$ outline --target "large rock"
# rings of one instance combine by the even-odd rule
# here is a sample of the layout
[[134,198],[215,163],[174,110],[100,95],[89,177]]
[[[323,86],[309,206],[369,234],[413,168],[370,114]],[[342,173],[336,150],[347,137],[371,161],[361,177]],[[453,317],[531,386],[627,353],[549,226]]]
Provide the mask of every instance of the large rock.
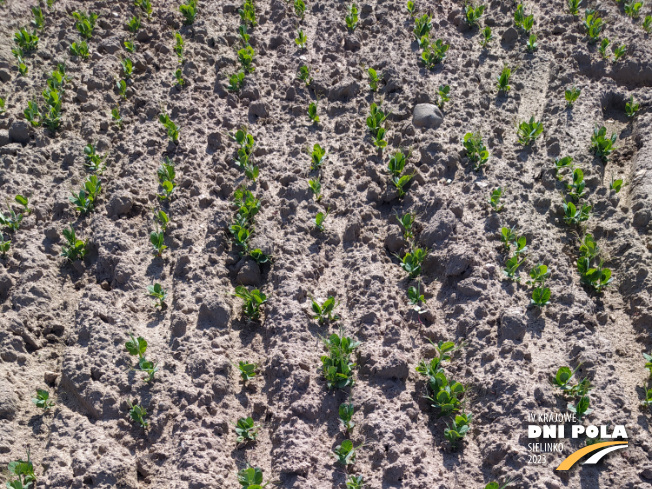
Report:
[[443,121],[443,115],[440,110],[436,105],[424,103],[415,105],[413,113],[413,125],[417,127],[428,128],[436,128],[440,126]]
[[9,130],[9,137],[11,141],[20,143],[25,144],[30,142],[31,129],[29,123],[25,121],[20,120],[14,122],[11,126]]
[[520,308],[510,308],[504,311],[500,319],[499,332],[499,337],[503,340],[521,341],[524,338],[527,327],[527,319],[524,311]]
[[229,323],[231,315],[231,308],[226,299],[219,295],[205,296],[200,307],[198,318],[198,327],[203,328],[215,327],[216,328],[226,328]]

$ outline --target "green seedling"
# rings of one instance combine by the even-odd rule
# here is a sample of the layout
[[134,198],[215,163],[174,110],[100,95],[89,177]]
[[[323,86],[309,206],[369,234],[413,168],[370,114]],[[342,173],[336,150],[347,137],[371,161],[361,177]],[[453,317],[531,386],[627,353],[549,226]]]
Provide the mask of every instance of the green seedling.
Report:
[[643,6],[643,2],[635,0],[631,0],[630,2],[624,2],[624,8],[625,14],[634,19],[637,19],[640,15],[640,10]]
[[520,145],[526,146],[532,144],[543,132],[544,128],[542,122],[536,122],[533,115],[529,121],[524,121],[519,124],[517,133],[518,135],[518,141]]
[[425,305],[426,301],[423,293],[421,293],[421,284],[419,280],[416,286],[409,286],[407,291],[408,299],[411,305],[413,310],[420,314],[426,312],[426,309],[421,305]]
[[606,127],[603,126],[594,128],[591,138],[591,149],[594,154],[602,159],[603,162],[607,162],[609,155],[616,149],[614,145],[617,139],[617,135],[613,133],[610,138],[606,138],[607,131]]
[[336,321],[340,319],[340,317],[333,313],[334,309],[340,304],[340,301],[336,302],[334,296],[330,296],[320,305],[311,295],[310,297],[312,305],[312,310],[315,315],[310,317],[317,319],[320,324],[327,322]]
[[594,409],[590,409],[590,402],[589,397],[585,395],[585,396],[580,397],[576,404],[569,403],[567,407],[569,411],[576,414],[579,420],[584,416],[592,413]]
[[42,409],[47,410],[54,406],[55,404],[54,402],[49,400],[49,393],[47,390],[37,389],[36,392],[36,397],[31,400],[37,407]]
[[57,1],[55,0],[46,0],[46,3],[49,9],[53,8],[54,4]]
[[32,126],[36,127],[40,126],[41,122],[40,120],[42,117],[37,103],[33,101],[28,101],[28,107],[24,110],[24,114],[25,118]]
[[126,40],[124,42],[123,40],[123,45],[126,51],[130,53],[134,53],[136,49],[135,50],[135,45],[132,41]]
[[[184,43],[183,38],[179,32],[174,32],[175,43],[174,50],[177,55],[178,60],[179,64],[183,62],[184,54]],[[246,26],[245,28],[245,34],[246,32]],[[239,26],[242,28],[243,26]]]
[[612,175],[612,177],[610,185],[610,190],[614,191],[615,193],[619,193],[622,188],[625,182],[621,179],[614,179]]
[[429,41],[429,35],[432,28],[432,19],[430,15],[426,14],[414,18],[415,24],[413,31],[413,33],[418,43],[420,48]]
[[12,474],[12,479],[15,475],[17,479],[6,483],[7,488],[12,489],[33,489],[37,480],[34,471],[33,463],[31,461],[29,448],[27,451],[27,461],[21,460],[9,462],[7,469],[10,474]]
[[257,365],[255,364],[244,361],[239,361],[238,367],[242,381],[245,382],[252,379],[256,376]]
[[465,21],[469,26],[474,27],[478,26],[485,9],[485,5],[474,6],[470,3],[467,3],[464,8],[465,17]]
[[424,48],[421,57],[427,69],[433,69],[445,60],[447,52],[450,46],[441,39],[437,39],[436,41],[428,43]]
[[253,61],[255,56],[255,52],[253,48],[249,45],[244,47],[237,52],[238,59],[241,64],[244,71],[249,73],[253,73],[255,71],[255,67],[253,65]]
[[250,291],[244,286],[241,285],[236,287],[234,295],[239,298],[243,299],[244,303],[243,306],[243,313],[251,320],[255,320],[259,318],[260,314],[260,307],[267,302],[267,298],[265,294],[256,289]]
[[306,5],[305,7],[305,2],[302,0],[294,0],[294,11],[297,17],[301,19],[303,19],[305,15]]
[[345,18],[345,23],[348,29],[352,32],[357,28],[359,19],[358,12],[358,8],[354,2],[349,8],[348,14]]
[[563,176],[564,176],[562,172],[566,169],[572,168],[573,158],[569,156],[559,157],[555,159],[556,176],[559,181],[563,180]]
[[102,173],[106,166],[102,164],[106,158],[106,155],[100,155],[96,150],[95,146],[91,142],[88,145],[84,147],[84,151],[86,163],[85,164],[90,170],[95,172]]
[[297,77],[304,82],[306,86],[308,86],[312,83],[313,79],[310,74],[310,68],[306,65],[301,65],[297,73]]
[[174,182],[176,175],[174,164],[168,157],[165,157],[163,162],[160,165],[157,171],[158,182],[162,189],[162,193],[157,196],[162,200],[166,200],[171,199],[173,193],[177,186],[175,182]]
[[466,155],[473,164],[473,170],[478,171],[487,164],[489,153],[483,142],[482,135],[478,132],[473,133],[469,132],[464,136],[463,145],[466,151]]
[[432,395],[425,397],[430,401],[432,406],[439,411],[439,415],[442,416],[454,413],[460,410],[462,406],[462,402],[459,398],[465,393],[465,388],[461,383],[448,379],[443,371],[442,369],[433,375],[428,375],[428,388]]
[[154,304],[156,306],[154,307],[163,309],[167,307],[165,301],[168,295],[166,290],[162,288],[161,283],[155,283],[155,284],[147,286],[148,295],[156,300]]
[[14,233],[19,230],[21,224],[24,217],[22,213],[17,214],[8,203],[9,216],[6,216],[0,212],[0,226],[4,226],[9,228]]
[[369,87],[371,91],[376,92],[378,89],[380,79],[375,69],[371,68],[368,68]]
[[0,115],[4,114],[6,111],[6,102],[5,98],[1,97],[0,98]]
[[148,344],[146,340],[142,337],[135,338],[131,332],[129,335],[131,339],[125,343],[125,349],[131,356],[138,356],[138,368],[149,376],[143,380],[146,382],[151,382],[154,378],[155,373],[159,370],[156,364],[146,360],[145,355]]
[[598,49],[600,54],[603,59],[609,59],[609,55],[607,51],[607,49],[611,41],[607,38],[603,38],[601,42],[600,46]]
[[307,46],[307,37],[305,34],[303,30],[299,29],[297,33],[297,37],[295,38],[295,42],[300,50],[305,50]]
[[538,46],[537,41],[536,43],[537,38],[536,34],[532,33],[530,35],[526,44],[526,49],[527,47],[528,52],[532,53],[536,50]]
[[133,73],[133,63],[130,58],[125,58],[121,60],[121,63],[123,75],[125,79],[129,79]]
[[455,415],[453,422],[444,430],[444,435],[451,445],[454,449],[460,441],[466,436],[470,428],[470,424],[472,421],[472,415],[469,413]]
[[567,202],[565,201],[561,204],[563,205],[564,215],[563,219],[566,224],[570,226],[576,226],[583,222],[588,221],[592,207],[587,204],[580,204],[579,203],[577,207],[573,202]]
[[518,239],[515,227],[510,228],[506,227],[501,227],[501,233],[500,238],[504,245],[505,251],[509,252],[512,245],[516,244]]
[[194,23],[197,13],[197,0],[187,0],[187,3],[179,5],[179,10],[184,17],[184,25],[191,25]]
[[334,453],[339,463],[345,466],[351,465],[355,463],[356,454],[358,447],[354,447],[353,442],[347,439],[342,442],[341,444],[336,446],[334,450]]
[[329,350],[329,354],[321,356],[322,366],[322,372],[327,383],[328,388],[343,388],[354,384],[353,374],[356,364],[350,360],[350,355],[360,346],[360,342],[355,341],[348,337],[333,334],[327,339],[322,339]]
[[140,28],[141,26],[141,22],[139,17],[138,16],[134,16],[127,22],[126,26],[128,31],[132,33],[136,33]]
[[652,377],[652,355],[651,355],[644,353],[643,352],[643,356],[646,362],[644,367],[650,371],[650,377]]
[[3,233],[0,230],[0,255],[4,258],[6,258],[6,256],[10,249],[11,244],[11,240],[5,240]]
[[247,46],[251,44],[249,42],[250,36],[247,31],[247,25],[245,24],[241,24],[238,28],[238,33],[243,46]]
[[168,247],[164,244],[165,240],[165,236],[163,231],[157,231],[159,230],[150,232],[150,242],[157,257],[161,257],[163,253]]
[[652,17],[651,15],[647,15],[644,19],[642,26],[643,30],[648,34],[652,33]]
[[443,370],[441,366],[443,361],[450,361],[452,354],[464,345],[460,345],[456,346],[454,342],[450,341],[440,341],[436,344],[430,341],[435,348],[436,352],[436,356],[428,363],[423,360],[421,360],[415,370],[421,375],[429,377],[433,377]]
[[32,23],[33,27],[40,30],[44,28],[45,18],[44,20],[44,15],[40,6],[33,6],[31,9],[34,19],[33,17]]
[[29,199],[26,197],[20,194],[19,194],[15,196],[15,202],[22,206],[23,210],[26,214],[29,214],[33,211],[29,209]]
[[77,238],[74,228],[71,226],[68,228],[63,230],[62,234],[66,242],[62,247],[61,255],[71,262],[85,257],[88,251],[87,241],[84,241]]
[[20,28],[18,32],[15,33],[13,38],[14,42],[18,45],[20,52],[21,57],[23,53],[29,53],[36,50],[38,47],[39,37],[34,33],[29,33],[26,28]]
[[309,105],[308,112],[308,116],[311,121],[315,124],[319,123],[320,118],[318,114],[317,113],[317,103],[313,102],[312,101]]
[[626,116],[631,119],[635,117],[639,111],[640,109],[640,104],[634,101],[634,97],[632,95],[627,103],[626,101],[625,110]]
[[438,91],[438,100],[437,104],[439,108],[443,110],[444,108],[444,104],[450,101],[450,86],[448,85],[440,85]]
[[168,114],[164,113],[159,115],[159,121],[164,127],[170,140],[175,144],[178,144],[180,131],[178,126],[172,121]]
[[580,246],[580,256],[577,262],[577,267],[581,283],[590,287],[597,293],[601,293],[612,281],[611,270],[603,267],[604,261],[598,257],[599,253],[599,249],[595,240],[591,234],[586,234]]
[[238,92],[243,87],[245,79],[245,75],[246,75],[244,71],[240,71],[233,74],[229,77],[229,81],[228,90],[232,92]]
[[574,104],[579,97],[581,93],[580,89],[574,86],[572,88],[568,89],[565,90],[565,98],[567,107],[572,108]]
[[351,432],[356,424],[352,420],[354,413],[354,406],[352,402],[348,403],[343,403],[339,406],[339,410],[338,412],[340,421],[344,428],[347,433]]
[[602,18],[601,19],[595,11],[591,9],[586,9],[585,14],[584,28],[585,28],[590,43],[598,42],[597,41],[605,25],[605,23]]
[[309,187],[313,193],[317,202],[321,200],[322,196],[321,192],[322,186],[319,177],[316,177],[318,178],[308,180]]
[[238,472],[238,481],[242,488],[243,489],[262,489],[266,487],[270,482],[263,483],[263,473],[261,468],[255,467],[249,467],[244,469],[243,469]]
[[388,118],[389,114],[386,115],[379,107],[377,103],[371,103],[370,108],[370,116],[367,117],[366,120],[367,127],[371,133],[371,134],[375,136],[377,132],[382,126],[386,119]]
[[486,49],[490,46],[489,45],[494,38],[492,34],[492,29],[488,26],[486,26],[481,32],[481,38],[479,42],[482,47]]
[[646,398],[642,403],[642,405],[648,408],[650,408],[651,405],[652,407],[652,389],[646,389]]
[[546,280],[550,277],[550,273],[547,266],[542,264],[539,264],[530,271],[529,274],[531,279],[526,283],[529,285],[540,285],[544,284]]
[[386,130],[385,128],[379,128],[376,132],[374,139],[372,141],[375,147],[376,146],[382,153],[383,147],[384,149],[387,145],[387,141],[385,140]]
[[412,0],[408,0],[406,6],[406,8],[411,17],[414,18],[417,9],[415,4]]
[[235,426],[235,431],[237,435],[237,442],[239,443],[252,441],[256,441],[258,435],[258,431],[259,427],[254,424],[254,420],[250,417],[245,418],[239,418]]
[[538,307],[543,307],[549,303],[551,298],[551,290],[545,286],[542,282],[541,284],[533,289],[530,303]]
[[[349,489],[363,489],[365,484],[365,482],[363,476],[356,476],[352,475],[348,477],[350,478],[346,481],[346,488]],[[410,3],[412,2],[407,2]]]
[[118,128],[118,129],[122,129],[122,126],[123,120],[120,114],[119,107],[119,106],[116,107],[111,109],[111,114],[113,122],[115,123]]
[[148,429],[148,423],[145,418],[146,418],[147,414],[146,410],[141,406],[140,406],[135,399],[133,402],[128,401],[129,409],[130,407],[129,414],[130,418],[144,429]]
[[169,223],[169,218],[167,214],[162,210],[155,210],[154,213],[154,218],[156,222],[161,228],[164,232],[167,230],[167,227]]
[[569,392],[574,388],[570,385],[570,381],[574,376],[579,369],[581,365],[579,365],[575,370],[571,370],[569,367],[563,366],[558,369],[555,375],[552,379],[552,383],[564,391]]
[[415,220],[415,215],[411,213],[407,213],[400,217],[396,213],[396,217],[399,224],[403,230],[403,236],[407,241],[411,241],[414,237],[413,231],[413,227]]
[[513,481],[509,480],[506,482],[502,485],[501,486],[499,482],[491,482],[486,485],[484,489],[505,489],[509,487],[512,483]]
[[74,204],[76,210],[83,214],[86,214],[94,210],[97,198],[102,188],[101,186],[101,182],[96,175],[90,175],[86,180],[83,187],[78,194],[72,193],[72,197],[69,197],[70,202]]
[[314,144],[313,149],[311,155],[311,170],[317,170],[321,168],[323,164],[327,157],[326,150],[318,144]]
[[505,266],[503,271],[508,278],[513,281],[520,282],[520,278],[516,274],[519,268],[526,260],[525,258],[521,258],[517,255],[511,257],[505,262]]
[[499,93],[507,93],[511,88],[510,84],[509,86],[511,75],[511,70],[506,64],[502,70],[498,78],[497,88]]
[[185,83],[185,81],[183,77],[182,70],[179,68],[174,71],[175,80],[178,87],[182,87]]
[[406,189],[409,184],[414,176],[414,174],[407,174],[400,176],[392,176],[391,182],[394,186],[396,188],[397,194],[399,198],[403,198],[406,194]]
[[580,198],[584,197],[585,193],[586,193],[585,188],[586,184],[584,180],[584,176],[583,172],[580,168],[576,168],[573,173],[572,182],[571,184],[567,184],[567,190],[569,191],[569,195],[573,200],[574,202],[578,202]]
[[498,187],[491,192],[490,196],[488,201],[491,207],[495,212],[499,212],[503,210],[504,206],[500,201],[503,192],[502,187]]
[[323,232],[325,231],[325,226],[324,224],[325,220],[329,213],[329,211],[325,212],[327,213],[322,212],[318,212],[315,217],[314,221],[315,227],[318,231]]
[[242,23],[249,26],[253,29],[257,24],[255,13],[255,8],[253,0],[245,0],[242,8],[238,10]]
[[88,14],[85,12],[76,11],[71,14],[75,21],[75,27],[83,38],[87,39],[91,39],[95,27],[95,23],[99,14],[93,13]]
[[127,99],[127,85],[125,81],[126,80],[118,79],[116,81],[116,88],[120,96],[125,100]]
[[569,13],[574,16],[577,16],[579,12],[579,8],[581,3],[582,3],[582,0],[568,0],[568,3]]
[[28,67],[25,63],[22,57],[17,57],[17,67],[20,75],[23,76],[27,76],[28,72]]
[[412,252],[407,252],[402,259],[397,255],[394,255],[400,259],[400,265],[409,275],[409,277],[413,279],[420,275],[421,271],[421,266],[427,255],[427,250],[420,248],[415,248]]
[[139,7],[140,7],[143,12],[147,15],[148,19],[150,18],[153,8],[152,10],[151,0],[134,0],[134,6]]
[[533,14],[526,16],[524,12],[524,6],[521,4],[519,4],[516,9],[514,15],[514,22],[515,26],[521,28],[524,32],[528,33],[532,29],[534,22],[534,18]]

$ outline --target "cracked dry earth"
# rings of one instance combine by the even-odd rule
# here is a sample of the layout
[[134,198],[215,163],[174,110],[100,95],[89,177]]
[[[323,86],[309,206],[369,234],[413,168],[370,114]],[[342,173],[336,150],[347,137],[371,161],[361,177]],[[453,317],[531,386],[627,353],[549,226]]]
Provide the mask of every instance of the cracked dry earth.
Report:
[[[46,14],[37,51],[24,57],[29,74],[20,77],[12,52],[14,31],[30,25],[32,1],[8,0],[0,8],[0,96],[6,99],[6,113],[0,115],[0,202],[26,194],[33,209],[16,232],[2,230],[12,247],[0,265],[0,468],[30,452],[40,488],[238,488],[237,472],[249,463],[282,488],[344,488],[347,473],[363,476],[369,488],[483,488],[489,481],[517,479],[510,487],[543,489],[652,488],[650,415],[642,406],[648,374],[642,354],[651,350],[652,84],[652,41],[639,20],[624,15],[622,3],[589,1],[574,18],[562,0],[526,2],[525,9],[534,14],[538,48],[532,55],[526,49],[527,36],[514,29],[512,2],[489,1],[481,22],[495,33],[489,50],[481,49],[478,30],[464,24],[462,1],[417,2],[418,10],[433,15],[432,37],[451,43],[445,61],[431,70],[424,68],[403,0],[362,2],[358,29],[349,34],[343,22],[350,4],[334,0],[308,0],[304,20],[283,0],[255,0],[258,25],[251,33],[255,68],[237,94],[227,91],[228,79],[237,69],[239,2],[201,0],[194,25],[185,26],[176,2],[153,1],[153,14],[134,35],[124,25],[139,9],[129,1],[58,0]],[[555,473],[558,463],[585,442],[567,440],[563,454],[549,454],[546,465],[529,463],[527,414],[565,411],[567,402],[549,380],[560,365],[579,366],[593,386],[588,424],[626,425],[631,445],[595,464]],[[446,374],[465,385],[464,408],[474,415],[470,432],[455,451],[444,437],[446,422],[425,398],[427,384],[414,367],[436,354],[428,340],[466,342],[444,366]],[[240,257],[228,230],[234,216],[233,193],[243,183],[261,200],[253,242],[274,257],[270,265]],[[359,341],[354,387],[329,391],[319,368],[326,350],[320,338],[341,329]],[[417,245],[430,250],[421,271],[428,312],[417,316],[406,297],[410,281],[396,257],[409,249],[394,215],[414,212]],[[67,65],[61,128],[55,133],[27,124],[23,112],[30,100],[38,100],[57,61]],[[562,220],[566,186],[555,177],[554,158],[569,155],[584,172],[591,217],[577,229]],[[615,281],[600,295],[581,285],[576,267],[579,241],[587,231],[596,238]],[[68,200],[88,176],[82,148],[90,142],[108,157],[96,210],[83,217]],[[629,48],[619,62],[604,61],[582,28],[585,7],[595,7],[607,22],[603,35]],[[516,227],[529,243],[521,284],[506,280],[502,271],[506,256],[499,235],[502,226]],[[350,397],[356,408],[352,441],[361,446],[353,467],[338,466],[331,451],[346,438],[338,419],[338,406]],[[233,163],[236,146],[227,135],[245,124],[254,137],[259,179],[252,184]],[[99,13],[86,62],[70,55],[69,46],[80,38],[70,14],[77,9]],[[389,155],[398,148],[412,149],[406,171],[415,174],[404,198],[398,198],[386,170]],[[124,348],[129,332],[148,339],[147,357],[159,363],[154,382],[147,384]],[[527,272],[538,262],[550,267],[551,304],[531,308]],[[232,292],[237,284],[258,288],[268,296],[259,321],[248,321]],[[365,122],[371,102],[383,102],[389,146],[381,155],[372,144]],[[480,131],[491,154],[487,167],[475,173],[460,142],[468,131]],[[312,177],[308,148],[317,142],[329,151],[321,176],[324,198],[316,203],[306,181]],[[62,230],[71,225],[90,246],[86,259],[70,264],[61,257]],[[604,164],[589,151],[591,135],[596,124],[617,135],[616,150]],[[310,318],[310,295],[322,299],[336,296],[341,320],[322,326]],[[155,229],[151,211],[162,207],[170,218],[163,257],[153,256],[148,234]],[[175,163],[178,186],[171,201],[160,201],[157,170],[165,155]],[[517,143],[516,124],[533,116],[545,125],[543,136],[525,149]],[[256,443],[237,444],[233,423],[249,415],[262,427]],[[413,117],[416,104],[436,104],[439,85],[451,86],[451,101],[425,119]],[[157,312],[145,289],[156,281],[169,291],[168,308]],[[135,64],[124,101],[114,87],[125,56]],[[174,85],[176,30],[184,39],[183,88]],[[128,418],[128,402],[136,400],[148,411],[149,429],[143,430]],[[157,118],[165,110],[180,127],[179,145],[171,144]],[[244,385],[235,366],[242,359],[259,364],[259,375]],[[497,94],[496,79],[505,63],[514,69],[509,94]],[[37,389],[47,389],[56,405],[45,413],[30,402]],[[486,202],[491,189],[503,187],[503,212],[493,212]],[[575,84],[582,92],[573,109],[566,109],[563,91]],[[378,93],[368,90],[368,66],[383,74]],[[312,66],[313,83],[308,87],[295,76],[300,65]],[[642,106],[635,119],[625,117],[625,103],[632,95]],[[317,100],[321,121],[314,126],[306,117],[309,103]],[[330,209],[323,234],[314,229],[315,213]],[[301,52],[293,41],[298,27],[308,35],[307,49]],[[118,105],[125,124],[121,131],[111,120],[110,110]],[[612,178],[626,181],[619,194],[609,189]],[[133,39],[137,52],[128,54],[121,43]]]

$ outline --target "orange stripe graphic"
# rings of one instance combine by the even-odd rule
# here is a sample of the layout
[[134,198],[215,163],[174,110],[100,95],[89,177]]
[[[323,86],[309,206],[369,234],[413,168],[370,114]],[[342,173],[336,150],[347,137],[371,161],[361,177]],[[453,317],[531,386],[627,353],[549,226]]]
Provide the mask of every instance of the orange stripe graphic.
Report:
[[616,441],[612,442],[603,442],[588,446],[580,449],[575,452],[566,458],[555,470],[569,470],[577,461],[583,457],[588,454],[609,446],[618,445],[628,444],[628,441]]

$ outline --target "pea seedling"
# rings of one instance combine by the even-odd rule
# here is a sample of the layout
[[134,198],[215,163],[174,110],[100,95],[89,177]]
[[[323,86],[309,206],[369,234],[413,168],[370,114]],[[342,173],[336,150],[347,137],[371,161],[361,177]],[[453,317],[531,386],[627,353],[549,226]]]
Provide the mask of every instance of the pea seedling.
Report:
[[263,473],[261,468],[255,467],[250,467],[243,469],[238,472],[238,481],[242,488],[243,489],[262,489],[266,487],[270,482],[269,481],[263,484]]
[[365,482],[363,476],[357,476],[351,475],[347,481],[346,480],[346,485],[347,489],[363,489],[365,484]]
[[31,461],[29,448],[27,451],[27,461],[23,460],[13,461],[8,464],[8,472],[17,478],[17,479],[6,484],[9,489],[32,489],[36,483],[37,480],[34,471],[33,463]]
[[469,132],[464,136],[463,145],[466,151],[466,154],[470,161],[474,164],[473,170],[478,171],[487,164],[489,153],[483,142],[482,135],[478,132],[473,133]]
[[83,241],[77,238],[74,228],[71,225],[69,228],[62,231],[63,236],[67,243],[62,246],[61,255],[71,262],[85,257],[88,251],[87,246],[87,241]]
[[83,214],[86,214],[94,210],[97,198],[102,188],[101,186],[101,182],[96,175],[90,175],[86,180],[83,187],[78,194],[72,193],[72,197],[69,197],[70,202],[74,204],[76,210]]
[[167,307],[165,301],[167,297],[167,290],[163,289],[160,283],[155,283],[155,284],[147,286],[148,295],[154,298],[155,302],[154,304],[156,308],[161,307],[159,308],[163,309]]
[[631,119],[635,117],[640,109],[640,104],[634,101],[634,97],[630,95],[630,98],[628,102],[626,102],[625,109],[626,116]]
[[40,6],[33,6],[31,9],[34,18],[32,22],[33,27],[40,30],[44,28],[44,22],[45,24],[44,16],[42,10]]
[[134,16],[127,22],[126,26],[128,31],[132,33],[136,33],[140,28],[141,26],[141,22],[139,17],[138,16]]
[[535,33],[530,34],[530,35],[526,44],[526,49],[527,47],[528,52],[532,53],[537,50],[538,45],[536,41],[537,37]]
[[339,418],[346,432],[349,433],[354,428],[355,424],[352,419],[354,412],[354,406],[352,402],[347,403],[343,403],[339,406],[338,415],[339,413]]
[[179,136],[179,129],[177,125],[173,122],[167,113],[161,113],[159,116],[159,121],[164,127],[170,140],[175,144],[178,144]]
[[403,235],[406,240],[410,241],[414,238],[413,229],[413,225],[415,221],[415,216],[411,213],[407,213],[400,217],[396,213],[396,217],[399,224],[403,230]]
[[411,17],[414,18],[414,17],[416,13],[416,7],[415,3],[411,0],[408,0],[406,6],[406,8]]
[[450,443],[453,448],[455,448],[459,442],[466,436],[470,428],[470,424],[472,421],[472,414],[462,413],[464,414],[456,415],[451,425],[447,425],[447,427],[444,431],[444,436]]
[[358,8],[354,2],[349,8],[349,13],[345,18],[345,22],[348,29],[352,32],[357,28],[359,18],[358,15]]
[[450,101],[450,86],[448,85],[440,85],[438,91],[438,100],[437,104],[439,108],[443,110],[444,108],[444,104]]
[[138,424],[144,429],[148,429],[148,423],[145,418],[146,418],[147,414],[146,410],[134,400],[133,403],[128,400],[129,409],[130,407],[129,415],[132,420],[133,421]]
[[84,147],[84,151],[86,162],[86,166],[92,171],[97,172],[101,174],[106,167],[106,165],[102,165],[103,161],[106,159],[106,155],[100,155],[96,150],[95,145],[91,143]]
[[305,18],[304,17],[306,8],[305,3],[303,0],[294,0],[294,11],[297,17],[301,19]]
[[173,193],[177,185],[174,181],[176,174],[174,163],[166,156],[157,171],[157,175],[159,183],[163,191],[164,192],[157,196],[162,200],[166,200],[171,199]]
[[651,355],[644,353],[643,352],[643,356],[646,362],[644,367],[650,371],[650,377],[652,377],[652,355]]
[[297,77],[304,82],[306,86],[308,86],[312,83],[313,79],[310,74],[310,68],[306,65],[301,65],[297,73]]
[[260,314],[260,307],[267,302],[267,296],[257,289],[254,289],[250,291],[244,286],[241,285],[236,287],[234,295],[244,300],[243,309],[244,314],[251,320],[255,320],[259,318]]
[[87,14],[86,12],[75,11],[70,15],[76,20],[75,27],[83,38],[87,39],[91,39],[97,18],[98,18],[98,14],[94,13]]
[[584,27],[589,38],[589,42],[593,43],[597,41],[606,23],[598,15],[593,9],[586,9],[585,16]]
[[600,54],[603,59],[609,59],[610,56],[607,52],[607,48],[610,44],[610,40],[606,37],[602,39],[599,49],[598,49]]
[[592,206],[588,204],[580,204],[579,203],[577,207],[573,202],[568,202],[564,201],[562,204],[564,212],[564,216],[563,218],[565,223],[570,226],[576,226],[583,222],[587,221],[589,219]]
[[470,3],[467,3],[464,8],[465,16],[465,20],[467,24],[471,27],[477,27],[485,9],[485,5],[481,5],[475,6]]
[[652,17],[651,15],[647,15],[644,20],[642,24],[642,27],[644,31],[648,34],[652,33]]
[[37,407],[42,409],[45,411],[51,408],[55,405],[54,402],[49,400],[49,392],[41,389],[36,389],[36,397],[31,400]]
[[627,53],[627,48],[625,44],[621,44],[623,45],[618,46],[613,49],[614,60],[614,64],[615,63],[625,56]]
[[317,113],[317,103],[313,102],[312,101],[309,105],[308,110],[308,116],[311,121],[315,124],[319,123],[320,118],[318,114]]
[[235,426],[235,431],[237,435],[237,442],[239,443],[252,441],[256,441],[258,435],[258,431],[259,427],[255,425],[253,420],[251,417],[243,418],[239,418]]
[[156,230],[150,233],[150,242],[153,248],[154,253],[158,257],[162,257],[163,252],[168,248],[164,243],[165,239],[164,232]]
[[126,81],[121,79],[117,79],[116,82],[115,86],[120,96],[125,100],[127,99],[127,86]]
[[322,196],[321,192],[322,186],[319,177],[316,177],[318,178],[308,180],[309,187],[313,193],[317,202],[321,200]]
[[440,64],[445,60],[447,52],[450,46],[441,39],[437,39],[436,41],[428,43],[422,52],[421,57],[427,69],[434,69],[436,65]]
[[579,420],[584,416],[589,414],[593,412],[593,409],[590,409],[590,400],[588,396],[581,396],[574,406],[573,402],[567,405],[569,411],[576,414]]
[[138,356],[138,368],[149,376],[143,380],[146,382],[151,382],[154,378],[155,373],[159,370],[157,365],[145,359],[145,355],[148,344],[146,340],[142,337],[134,338],[133,334],[129,333],[130,339],[125,344],[125,349],[131,356]]
[[613,133],[610,138],[606,137],[607,131],[606,127],[602,126],[599,128],[595,127],[591,139],[591,149],[595,155],[601,158],[603,162],[607,162],[608,156],[616,149],[614,145],[617,139],[617,135]]
[[330,296],[320,305],[311,295],[310,297],[312,305],[312,310],[315,315],[311,318],[317,319],[320,324],[322,324],[327,321],[335,321],[340,319],[339,316],[333,313],[334,309],[340,304],[340,302],[336,302],[334,296]]
[[164,232],[167,230],[167,227],[169,223],[169,218],[167,214],[162,210],[155,210],[154,213],[154,218],[156,222],[161,228]]
[[572,108],[575,102],[579,97],[581,93],[580,89],[574,86],[572,88],[568,89],[565,90],[565,95],[566,105],[570,108]]
[[501,187],[498,187],[491,192],[489,199],[489,203],[492,209],[496,212],[500,212],[505,207],[500,202],[502,195],[503,191]]
[[579,11],[579,7],[582,1],[583,0],[568,0],[568,3],[569,13],[574,16],[577,16]]
[[369,86],[370,90],[374,92],[378,91],[378,87],[380,79],[375,69],[371,68],[368,68]]
[[498,77],[498,82],[497,87],[499,93],[506,93],[512,88],[509,84],[511,76],[511,70],[506,64]]
[[334,388],[343,388],[354,384],[353,374],[356,364],[350,360],[350,355],[360,346],[360,342],[352,340],[352,339],[343,335],[332,334],[328,339],[322,339],[330,354],[321,356],[322,368],[322,372],[329,389]]
[[300,49],[302,50],[306,49],[307,43],[307,38],[303,30],[299,29],[297,33],[297,37],[295,38],[295,42],[299,48]]
[[14,41],[18,46],[21,51],[21,55],[22,57],[22,52],[27,53],[34,51],[38,48],[39,37],[35,33],[30,33],[24,28],[20,28],[19,31],[14,34]]
[[123,40],[123,45],[126,51],[130,53],[134,53],[136,49],[135,50],[135,45],[132,41],[126,40],[124,42]]
[[244,71],[249,73],[253,73],[255,71],[255,67],[253,65],[253,60],[255,56],[255,51],[249,44],[241,49],[237,53],[238,59],[241,64]]
[[416,248],[412,251],[406,253],[402,259],[398,255],[394,255],[401,260],[400,265],[409,275],[410,278],[416,278],[421,272],[421,266],[424,260],[427,255],[427,250],[420,248]]
[[311,155],[311,170],[316,170],[320,169],[327,157],[326,150],[318,144],[314,144],[313,149]]
[[121,130],[123,126],[122,127],[123,120],[120,114],[119,107],[116,107],[111,109],[111,114],[113,122],[115,123],[117,127]]
[[542,122],[536,122],[533,115],[530,120],[521,122],[518,127],[518,141],[520,145],[526,146],[532,144],[543,132],[544,128]]
[[0,230],[0,256],[4,258],[6,258],[6,256],[9,250],[10,250],[11,242],[10,240],[5,240],[4,236]]
[[252,379],[256,376],[257,364],[251,363],[244,361],[239,361],[238,367],[242,381],[245,382]]
[[232,92],[237,92],[241,89],[244,84],[245,79],[245,75],[246,75],[244,71],[240,71],[231,75],[229,78],[228,90]]
[[358,447],[354,447],[353,442],[347,439],[342,442],[341,444],[336,446],[334,450],[334,453],[339,463],[346,466],[351,465],[355,463],[356,454]]
[[329,213],[328,210],[326,213],[322,212],[318,212],[315,217],[314,221],[315,227],[318,231],[323,232],[325,231],[325,227],[324,224],[325,220]]
[[490,42],[494,39],[493,37],[491,28],[487,25],[481,32],[481,38],[479,42],[481,46],[486,50],[489,46]]
[[179,10],[184,17],[184,25],[191,25],[194,23],[197,13],[197,0],[187,0],[187,3],[179,5]]

